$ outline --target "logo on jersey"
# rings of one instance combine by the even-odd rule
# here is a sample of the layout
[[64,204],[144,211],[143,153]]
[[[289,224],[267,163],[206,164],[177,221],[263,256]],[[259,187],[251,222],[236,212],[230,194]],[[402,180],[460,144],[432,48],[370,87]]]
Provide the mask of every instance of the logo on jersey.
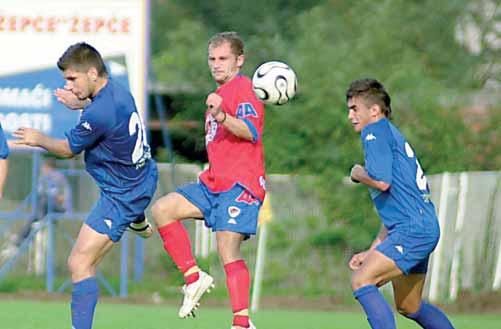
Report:
[[375,134],[374,136],[372,133],[370,133],[366,136],[365,140],[367,141],[376,140]]
[[260,176],[259,179],[259,185],[264,189],[262,190],[266,190],[266,181],[264,177],[262,176]]
[[244,190],[235,200],[236,202],[240,202],[245,203],[250,205],[255,204],[259,205],[259,200],[256,198],[251,194],[248,191]]
[[214,140],[217,132],[218,124],[214,117],[210,114],[206,117],[205,127],[206,133],[205,141],[206,145]]
[[404,252],[403,246],[399,245],[395,246],[395,249],[401,254],[405,253]]
[[87,121],[85,121],[80,125],[83,125],[81,126],[87,130],[92,131],[92,127],[90,125]]
[[113,222],[109,219],[105,219],[104,221],[106,225],[107,225],[109,229],[111,229],[112,223]]
[[236,115],[237,118],[242,119],[248,117],[253,117],[257,118],[258,116],[257,111],[256,111],[251,103],[240,103],[238,106],[237,110]]

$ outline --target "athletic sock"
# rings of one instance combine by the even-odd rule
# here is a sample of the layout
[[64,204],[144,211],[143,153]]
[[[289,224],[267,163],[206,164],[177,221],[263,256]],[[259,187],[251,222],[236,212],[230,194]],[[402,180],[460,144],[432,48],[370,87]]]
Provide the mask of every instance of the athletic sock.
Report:
[[232,325],[235,326],[239,326],[245,328],[249,328],[250,326],[249,320],[249,316],[241,315],[234,315]]
[[226,281],[233,313],[234,313],[233,324],[239,326],[246,328],[249,327],[249,317],[244,315],[234,315],[243,310],[248,309],[249,305],[250,275],[249,271],[244,260],[238,260],[224,265],[224,269],[226,274]]
[[95,277],[91,277],[75,283],[73,285],[71,308],[71,312],[73,329],[91,329],[92,327],[93,317],[95,308],[99,295],[99,289],[97,281]]
[[200,277],[199,272],[195,272],[184,276],[185,283],[188,285],[197,281],[199,278]]
[[358,289],[353,293],[355,298],[357,299],[362,306],[367,316],[368,321],[372,329],[396,329],[395,321],[392,310],[376,286],[372,285],[368,285]]
[[454,329],[452,324],[444,313],[437,307],[428,303],[422,302],[418,311],[414,313],[406,315],[405,316],[413,320],[419,324],[422,328],[429,329]]
[[[163,226],[158,229],[160,236],[163,241],[164,248],[170,256],[178,268],[183,274],[191,268],[197,265],[192,253],[191,245],[187,231],[184,226],[180,221],[175,221]],[[186,283],[189,284],[187,278],[193,280],[192,282],[196,281],[198,277],[194,280],[193,279],[197,276],[188,275],[185,279]]]

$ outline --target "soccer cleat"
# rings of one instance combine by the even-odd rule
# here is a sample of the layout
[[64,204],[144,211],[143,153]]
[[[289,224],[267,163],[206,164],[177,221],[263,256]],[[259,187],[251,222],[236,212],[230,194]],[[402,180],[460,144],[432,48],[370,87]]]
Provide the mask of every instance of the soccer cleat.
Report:
[[147,218],[144,218],[144,220],[140,222],[137,223],[133,222],[129,224],[128,229],[136,234],[142,238],[146,239],[153,235],[153,229]]
[[178,313],[180,318],[186,318],[190,316],[195,317],[194,311],[198,308],[200,299],[205,292],[210,292],[210,289],[214,287],[214,279],[208,274],[200,270],[198,280],[188,285],[185,284],[182,289],[184,296],[183,303]]
[[253,323],[249,320],[249,327],[247,328],[245,328],[237,326],[232,326],[231,329],[256,329],[256,328]]

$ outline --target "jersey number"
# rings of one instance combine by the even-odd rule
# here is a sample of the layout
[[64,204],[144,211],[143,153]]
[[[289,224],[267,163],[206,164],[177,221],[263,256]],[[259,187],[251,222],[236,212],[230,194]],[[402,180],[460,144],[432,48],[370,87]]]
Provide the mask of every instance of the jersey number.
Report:
[[427,184],[427,179],[421,166],[415,154],[410,145],[409,145],[406,141],[405,146],[406,153],[409,158],[415,157],[416,165],[417,166],[416,173],[416,183],[419,189],[425,191],[423,190],[427,190],[428,182]]
[[137,137],[136,141],[132,155],[132,163],[137,164],[144,159],[144,146],[147,145],[144,136],[144,129],[140,118],[137,112],[133,112],[129,120],[129,135],[131,136],[137,133]]

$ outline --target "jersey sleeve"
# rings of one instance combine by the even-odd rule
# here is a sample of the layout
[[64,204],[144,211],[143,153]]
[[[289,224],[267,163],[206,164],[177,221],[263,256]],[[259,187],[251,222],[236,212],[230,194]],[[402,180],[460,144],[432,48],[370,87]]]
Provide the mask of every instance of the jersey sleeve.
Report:
[[73,128],[67,132],[65,134],[68,140],[70,148],[73,154],[78,154],[84,150],[94,145],[106,132],[111,126],[112,121],[109,117],[107,118],[103,111],[99,111],[101,108],[92,107],[92,103],[83,113],[78,124]]
[[390,141],[383,131],[379,130],[380,131],[371,131],[363,136],[363,142],[365,157],[365,168],[369,176],[376,181],[382,181],[391,185],[392,181],[392,172],[393,156]]
[[263,128],[264,116],[264,108],[262,104],[252,99],[243,99],[237,106],[235,117],[242,120],[246,124],[250,131],[253,137],[252,143],[255,143],[260,140]]
[[5,136],[2,128],[0,124],[0,159],[7,159],[7,156],[8,158],[10,152],[7,143]]

